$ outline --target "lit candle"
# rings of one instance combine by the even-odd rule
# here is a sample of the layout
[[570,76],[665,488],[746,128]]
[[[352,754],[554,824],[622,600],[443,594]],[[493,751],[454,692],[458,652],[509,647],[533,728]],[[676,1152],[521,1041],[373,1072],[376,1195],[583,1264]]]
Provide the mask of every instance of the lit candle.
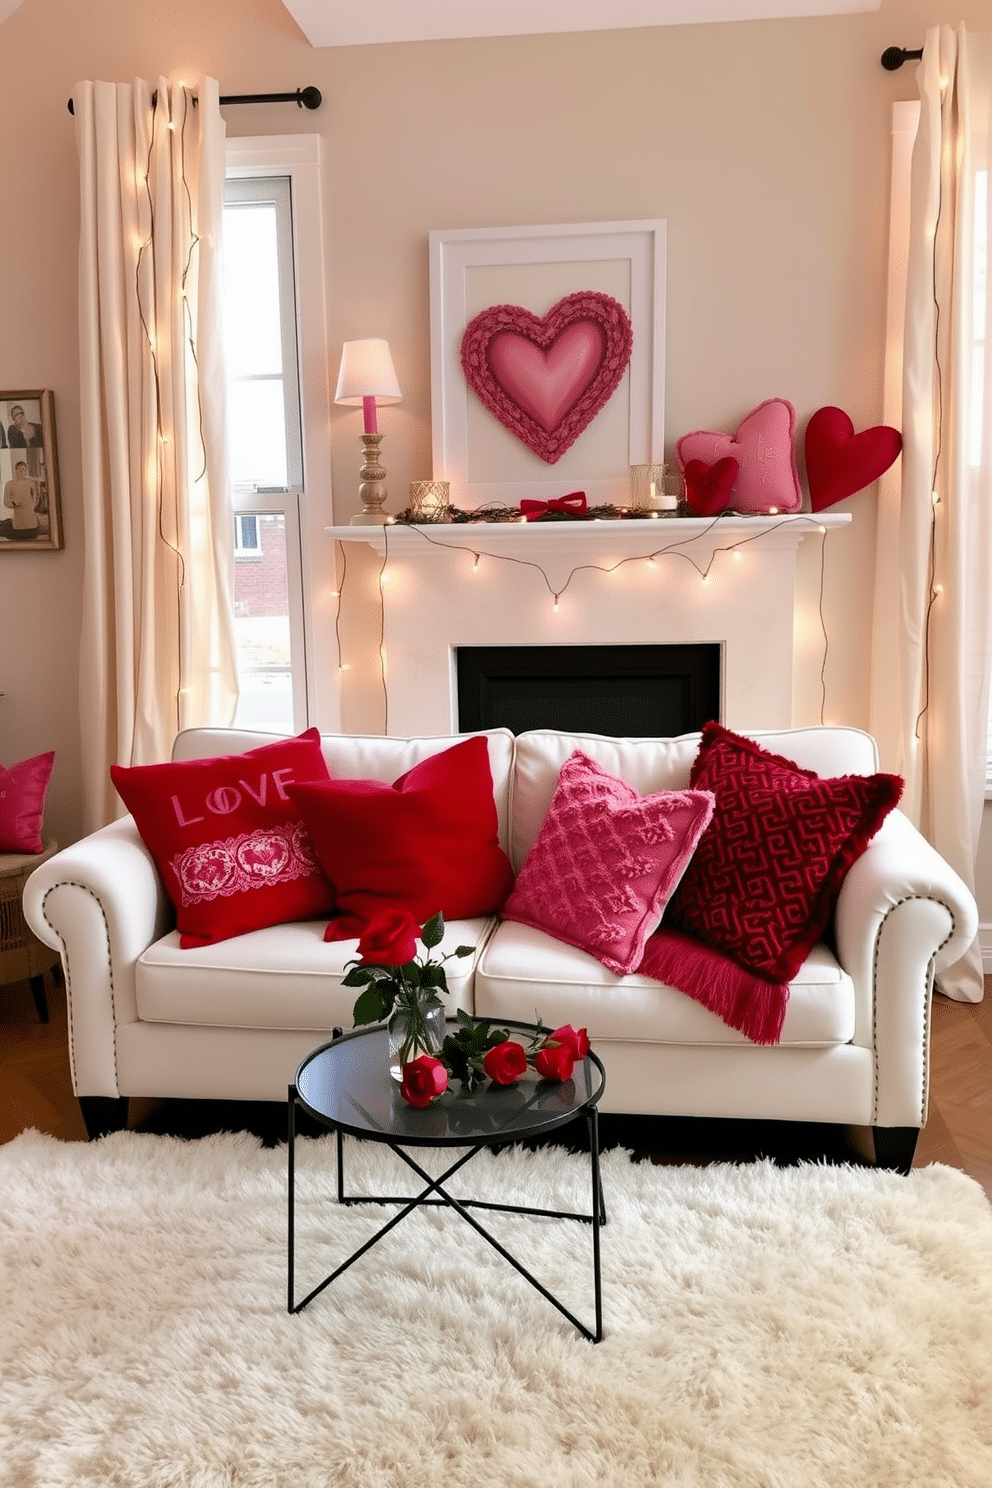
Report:
[[649,508],[655,508],[657,499],[656,481],[653,478],[650,482],[649,491]]
[[378,434],[376,408],[376,399],[374,395],[363,396],[364,432],[368,434]]

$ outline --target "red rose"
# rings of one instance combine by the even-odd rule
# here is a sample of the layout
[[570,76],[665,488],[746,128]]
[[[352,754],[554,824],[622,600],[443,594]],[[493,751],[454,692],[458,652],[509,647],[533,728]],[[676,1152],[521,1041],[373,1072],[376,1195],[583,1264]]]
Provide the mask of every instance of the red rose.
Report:
[[527,1066],[526,1053],[520,1044],[512,1041],[505,1041],[487,1051],[483,1059],[483,1066],[487,1075],[496,1083],[502,1085],[512,1085],[525,1073]]
[[407,910],[392,909],[384,911],[367,925],[358,943],[358,950],[361,963],[366,964],[392,966],[405,966],[415,958],[420,928]]
[[553,1041],[571,1050],[575,1062],[584,1058],[589,1054],[590,1045],[586,1029],[575,1030],[571,1025],[563,1025],[554,1031],[549,1037],[548,1043]]
[[538,1050],[534,1056],[534,1066],[538,1074],[547,1079],[562,1081],[567,1080],[572,1075],[575,1060],[571,1049],[563,1045],[550,1045]]
[[429,1055],[423,1055],[403,1065],[403,1080],[400,1087],[401,1096],[416,1109],[423,1109],[444,1092],[448,1084],[448,1072],[441,1060]]

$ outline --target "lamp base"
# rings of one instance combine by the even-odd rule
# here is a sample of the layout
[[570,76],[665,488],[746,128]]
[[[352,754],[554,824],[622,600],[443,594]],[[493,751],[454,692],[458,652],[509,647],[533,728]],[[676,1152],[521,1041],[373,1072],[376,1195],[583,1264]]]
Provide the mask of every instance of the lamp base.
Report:
[[380,459],[381,433],[361,433],[360,438],[364,447],[363,462],[360,468],[359,495],[362,501],[362,510],[350,519],[350,525],[385,525],[393,523],[394,518],[382,509],[387,498],[386,473]]

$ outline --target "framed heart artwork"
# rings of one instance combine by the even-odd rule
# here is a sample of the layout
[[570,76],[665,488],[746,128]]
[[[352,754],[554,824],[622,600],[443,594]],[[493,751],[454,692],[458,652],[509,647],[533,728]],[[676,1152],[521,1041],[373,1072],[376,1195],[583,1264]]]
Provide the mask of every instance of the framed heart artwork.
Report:
[[433,473],[449,481],[452,503],[467,510],[495,502],[516,506],[522,498],[555,499],[582,487],[590,504],[627,504],[631,464],[648,463],[664,449],[665,222],[655,220],[506,229],[445,231],[430,233]]

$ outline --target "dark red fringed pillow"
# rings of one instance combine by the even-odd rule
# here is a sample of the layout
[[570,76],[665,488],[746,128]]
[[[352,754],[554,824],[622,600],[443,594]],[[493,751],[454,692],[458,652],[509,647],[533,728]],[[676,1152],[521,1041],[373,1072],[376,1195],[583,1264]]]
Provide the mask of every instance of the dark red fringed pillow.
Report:
[[[690,788],[714,792],[714,815],[668,907],[658,943],[648,945],[642,969],[706,1002],[700,983],[688,970],[693,939],[720,953],[750,974],[751,1001],[756,987],[773,984],[770,1011],[747,1036],[773,1042],[780,1033],[788,985],[829,923],[844,877],[901,796],[903,781],[888,774],[823,778],[712,721],[705,726],[690,777]],[[706,1003],[723,1016],[728,1005],[742,1009],[750,997],[731,967],[719,1000]]]

